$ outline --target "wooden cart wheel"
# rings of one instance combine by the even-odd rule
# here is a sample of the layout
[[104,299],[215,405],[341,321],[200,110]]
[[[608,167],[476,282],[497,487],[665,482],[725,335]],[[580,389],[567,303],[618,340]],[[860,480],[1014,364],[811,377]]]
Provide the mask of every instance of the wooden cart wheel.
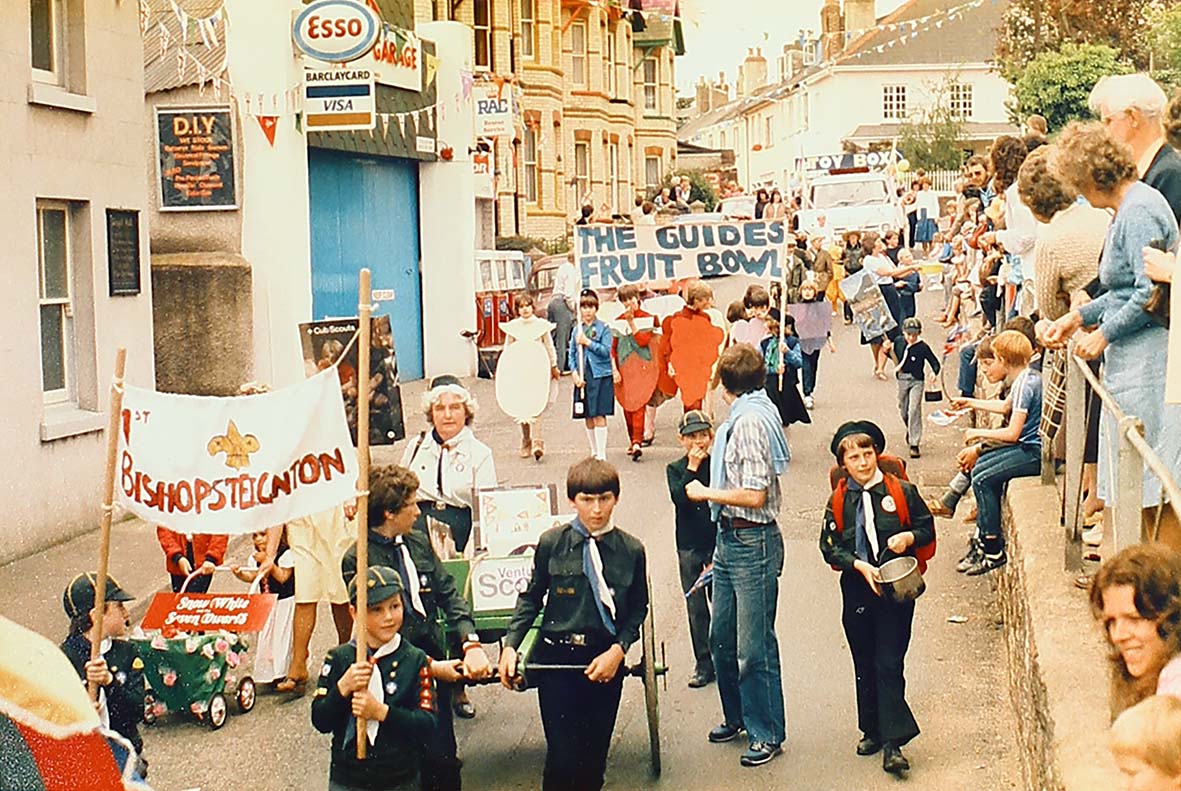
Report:
[[650,748],[650,772],[653,777],[660,777],[661,771],[657,677],[657,665],[653,611],[651,603],[651,586],[648,580],[649,598],[649,608],[642,626],[641,644],[642,648],[643,681]]

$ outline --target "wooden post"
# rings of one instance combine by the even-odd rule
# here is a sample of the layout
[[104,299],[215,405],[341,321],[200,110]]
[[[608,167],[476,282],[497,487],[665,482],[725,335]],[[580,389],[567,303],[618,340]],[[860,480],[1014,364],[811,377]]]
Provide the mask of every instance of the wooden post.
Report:
[[785,340],[785,332],[787,312],[787,272],[788,262],[785,258],[782,268],[782,274],[779,305],[780,309],[779,335],[778,339],[777,356],[779,360],[778,377],[778,398],[781,398],[786,363],[784,357],[783,347]]
[[[356,585],[355,628],[358,660],[367,657],[367,638],[368,496],[370,462],[369,445],[369,417],[370,362],[372,297],[370,270],[362,267],[359,276],[359,298],[358,345],[357,446],[359,473],[357,505]],[[357,758],[364,761],[367,751],[366,720],[357,717]]]
[[[100,529],[99,559],[95,583],[95,611],[97,615],[92,633],[91,660],[101,657],[101,646],[103,635],[103,619],[110,547],[110,534],[113,511],[113,500],[119,431],[121,422],[126,356],[126,347],[118,347],[116,356],[110,396],[106,462]],[[99,686],[88,682],[88,691],[92,701],[98,701]]]

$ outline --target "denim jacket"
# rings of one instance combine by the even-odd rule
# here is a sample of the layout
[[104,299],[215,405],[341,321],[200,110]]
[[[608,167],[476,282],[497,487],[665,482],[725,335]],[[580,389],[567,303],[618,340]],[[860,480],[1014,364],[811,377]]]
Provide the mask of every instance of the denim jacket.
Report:
[[[584,349],[585,367],[585,379],[608,377],[612,375],[611,353],[613,344],[613,336],[605,323],[596,318],[590,326],[578,322],[572,329],[568,351],[568,361],[571,371],[579,371],[579,349]],[[586,333],[591,341],[590,346],[580,347],[577,342],[578,333]]]

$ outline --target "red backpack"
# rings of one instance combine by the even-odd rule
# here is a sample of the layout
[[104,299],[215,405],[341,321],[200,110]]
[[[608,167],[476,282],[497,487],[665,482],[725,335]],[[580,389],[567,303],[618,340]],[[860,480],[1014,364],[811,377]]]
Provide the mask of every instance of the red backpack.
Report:
[[[910,526],[910,512],[899,477],[885,472],[883,478],[889,495],[895,502],[900,523],[904,529]],[[843,533],[844,525],[844,500],[848,490],[848,477],[844,476],[835,484],[831,502],[832,515],[838,534]],[[914,554],[918,562],[920,573],[925,573],[928,561],[936,554],[936,542],[934,538],[929,544],[913,548]],[[904,467],[901,478],[905,479]],[[834,571],[840,568],[833,566]]]

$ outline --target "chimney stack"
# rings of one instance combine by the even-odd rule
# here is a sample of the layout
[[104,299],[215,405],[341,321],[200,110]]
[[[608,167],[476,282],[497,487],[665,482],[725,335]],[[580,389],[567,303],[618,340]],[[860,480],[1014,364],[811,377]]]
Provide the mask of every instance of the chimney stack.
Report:
[[876,26],[876,0],[844,0],[844,30],[852,32],[856,35],[863,31]]

